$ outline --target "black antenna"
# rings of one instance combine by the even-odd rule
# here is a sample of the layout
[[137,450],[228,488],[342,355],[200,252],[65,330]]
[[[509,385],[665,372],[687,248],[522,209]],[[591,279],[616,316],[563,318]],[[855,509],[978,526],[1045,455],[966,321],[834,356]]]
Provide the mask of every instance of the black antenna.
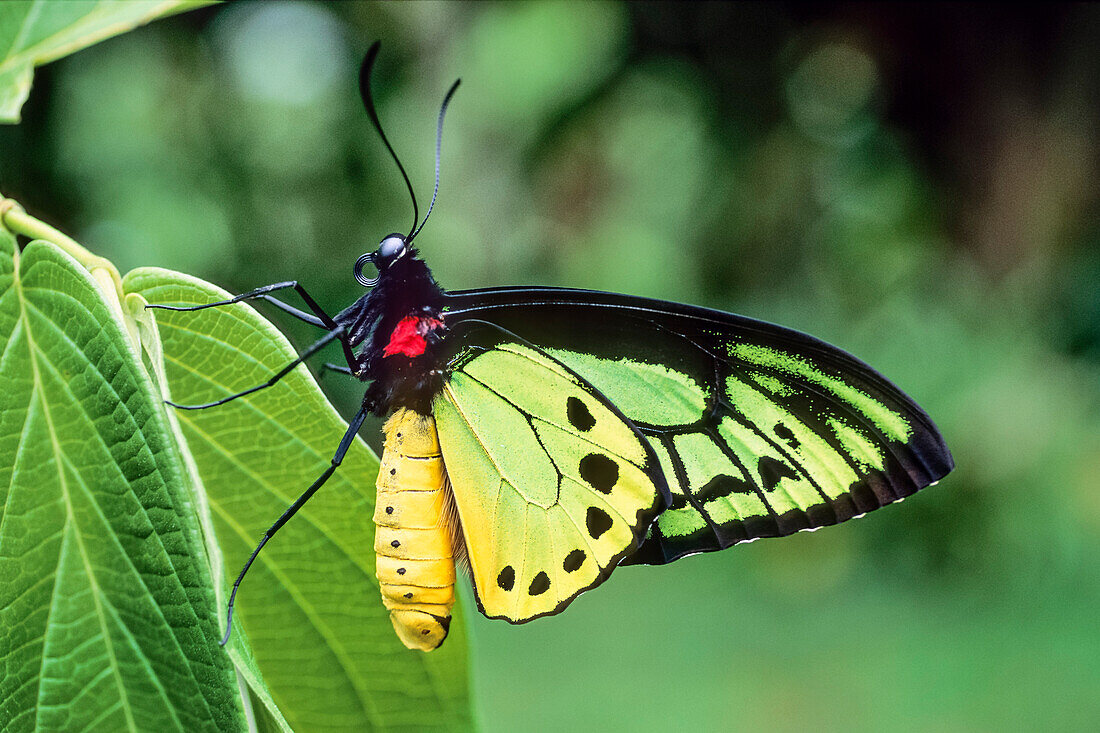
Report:
[[410,234],[416,230],[419,219],[418,207],[412,184],[405,170],[396,153],[386,137],[376,112],[370,88],[370,79],[372,68],[380,48],[380,41],[374,41],[367,53],[361,68],[359,80],[361,97],[367,112],[388,151],[396,163],[406,184],[411,197],[414,210],[414,222]]
[[461,83],[461,79],[457,79],[447,93],[441,106],[438,119],[435,164],[435,185],[432,198],[426,214],[423,220],[407,238],[406,243],[411,242],[418,234],[430,216],[432,210],[438,194],[440,179],[441,144],[444,118],[447,109],[453,95]]

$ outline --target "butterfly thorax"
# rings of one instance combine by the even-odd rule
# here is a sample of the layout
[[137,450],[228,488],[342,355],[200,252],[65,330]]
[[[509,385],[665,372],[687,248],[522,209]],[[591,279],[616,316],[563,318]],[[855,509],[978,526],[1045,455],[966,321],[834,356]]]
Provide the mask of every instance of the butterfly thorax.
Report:
[[375,415],[384,416],[399,408],[410,408],[423,415],[431,414],[431,401],[442,388],[443,378],[442,340],[445,330],[442,317],[443,291],[435,281],[429,269],[413,249],[380,272],[378,284],[367,294],[336,316],[335,320],[346,329],[348,346],[357,351],[353,372],[360,380],[372,382],[364,401]]

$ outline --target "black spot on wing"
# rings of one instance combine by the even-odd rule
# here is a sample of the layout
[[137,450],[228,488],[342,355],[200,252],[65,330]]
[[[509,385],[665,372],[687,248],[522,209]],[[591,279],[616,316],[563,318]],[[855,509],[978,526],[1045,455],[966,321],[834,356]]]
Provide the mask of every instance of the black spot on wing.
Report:
[[586,556],[582,550],[578,549],[573,549],[566,557],[563,564],[563,569],[567,572],[573,572],[580,568],[584,561]]
[[505,566],[498,575],[497,582],[498,586],[505,591],[509,591],[514,587],[515,577],[515,572],[513,566]]
[[571,425],[579,431],[586,432],[592,428],[595,424],[595,420],[587,406],[579,399],[574,396],[570,396],[567,401],[567,416]]
[[766,491],[772,491],[778,484],[782,478],[797,479],[798,475],[789,465],[771,456],[764,456],[759,459],[758,466],[758,470],[763,484],[762,488]]
[[580,476],[593,488],[605,494],[609,494],[617,482],[619,475],[618,465],[606,455],[594,453],[590,453],[581,459],[579,466]]
[[675,493],[672,495],[672,499],[668,507],[668,510],[675,510],[682,509],[688,506],[687,498],[683,494]]
[[746,481],[723,474],[714,477],[693,493],[700,502],[705,503],[734,494],[754,494],[753,488]]
[[608,530],[612,527],[612,518],[603,510],[594,506],[589,508],[587,512],[586,523],[587,530],[593,539],[597,539]]
[[532,581],[529,587],[529,595],[534,596],[540,595],[548,590],[550,586],[550,579],[546,573],[540,571]]
[[781,423],[777,423],[773,429],[776,435],[789,444],[792,448],[797,450],[800,446],[800,442],[789,428]]

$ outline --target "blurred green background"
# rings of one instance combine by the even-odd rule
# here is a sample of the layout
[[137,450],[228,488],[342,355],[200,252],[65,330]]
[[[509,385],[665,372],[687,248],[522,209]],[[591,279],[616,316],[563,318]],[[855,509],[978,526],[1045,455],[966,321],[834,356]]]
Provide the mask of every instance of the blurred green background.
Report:
[[[125,269],[145,264],[177,268],[236,291],[296,277],[334,312],[363,292],[350,277],[353,260],[391,231],[408,229],[411,211],[400,180],[360,107],[355,80],[362,53],[376,37],[384,41],[375,81],[381,116],[424,201],[431,193],[435,117],[444,91],[457,75],[464,80],[447,120],[440,203],[418,243],[445,288],[531,283],[609,289],[727,309],[805,330],[854,352],[888,375],[929,411],[946,435],[959,468],[939,485],[854,523],[651,568],[626,568],[560,616],[519,627],[472,619],[475,710],[484,730],[1096,730],[1100,725],[1100,194],[1097,189],[1100,6],[997,8],[989,6],[355,3],[276,2],[220,5],[155,23],[41,69],[21,126],[0,128],[0,190]],[[346,414],[355,407],[362,388],[328,378],[324,387]],[[300,347],[313,335],[289,322],[285,329]]]

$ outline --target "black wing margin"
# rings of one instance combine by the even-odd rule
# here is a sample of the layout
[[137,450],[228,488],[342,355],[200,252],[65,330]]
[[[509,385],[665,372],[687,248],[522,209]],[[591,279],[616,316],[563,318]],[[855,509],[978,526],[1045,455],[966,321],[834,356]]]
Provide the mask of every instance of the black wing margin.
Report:
[[955,465],[942,437],[928,415],[896,386],[854,356],[808,335],[764,322],[711,309],[595,291],[547,288],[498,288],[447,293],[444,320],[451,329],[464,320],[481,320],[504,328],[554,356],[602,392],[651,441],[672,493],[672,504],[656,519],[640,549],[622,564],[662,564],[693,553],[717,550],[741,542],[835,524],[909,496],[945,476]]

